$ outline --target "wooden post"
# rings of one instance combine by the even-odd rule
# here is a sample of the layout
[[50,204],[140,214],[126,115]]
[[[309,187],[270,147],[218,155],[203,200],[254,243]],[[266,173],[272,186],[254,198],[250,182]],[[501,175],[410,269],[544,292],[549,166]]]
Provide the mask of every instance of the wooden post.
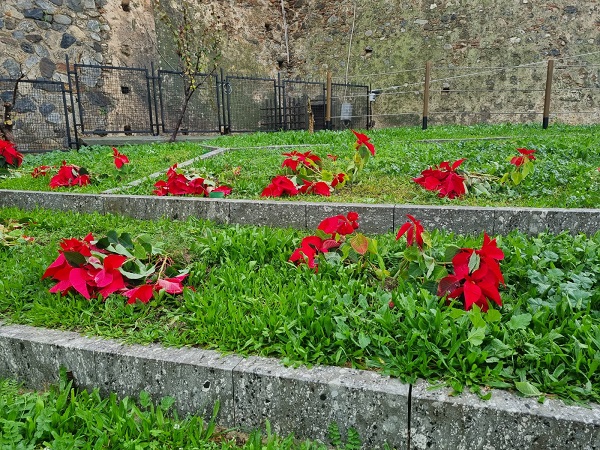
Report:
[[427,129],[428,114],[429,104],[430,77],[431,71],[431,61],[427,61],[426,65],[425,74],[424,88],[423,109],[422,128],[423,130]]
[[549,115],[551,96],[552,83],[554,64],[554,60],[549,58],[547,68],[547,76],[546,83],[544,104],[543,117],[543,129],[547,129],[549,121]]
[[327,71],[326,94],[326,101],[325,124],[325,129],[330,130],[332,129],[331,113],[332,105],[332,76],[331,71]]

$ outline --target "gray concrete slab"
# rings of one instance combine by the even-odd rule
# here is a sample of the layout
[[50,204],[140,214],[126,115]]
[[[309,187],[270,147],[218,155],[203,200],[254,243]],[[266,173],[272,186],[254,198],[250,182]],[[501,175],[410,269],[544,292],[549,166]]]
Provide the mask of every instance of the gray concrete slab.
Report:
[[227,200],[230,213],[230,222],[234,223],[285,228],[289,227],[292,228],[302,229],[306,228],[306,210],[305,203],[291,202],[258,201],[244,200],[232,200]]
[[359,219],[360,231],[366,234],[372,233],[376,234],[380,234],[393,231],[394,227],[394,206],[385,204],[375,205],[344,203],[311,203],[305,202],[306,208],[306,225],[309,230],[315,230],[322,220],[328,217],[336,215],[347,215],[348,212],[353,211],[359,213]]
[[357,430],[365,448],[372,449],[382,448],[386,441],[394,448],[401,449],[405,448],[408,419],[407,405],[409,386],[394,379],[383,377],[376,373],[336,367],[293,368],[284,366],[275,359],[250,357],[239,364],[233,371],[236,425],[247,430],[264,426],[266,420],[270,421],[273,431],[282,435],[293,433],[296,437],[316,439],[326,442],[328,426],[333,422],[337,423],[344,437],[350,427]]
[[542,404],[533,398],[522,398],[506,391],[494,390],[490,400],[484,401],[474,394],[464,393],[458,396],[451,396],[448,389],[429,390],[429,385],[422,380],[412,387],[411,404],[411,447],[416,450],[425,449],[487,450],[522,449],[567,450],[566,449],[596,450],[600,448],[600,408],[597,404],[591,408],[565,405],[560,401],[548,400]]
[[494,222],[494,208],[461,207],[453,206],[435,206],[413,205],[396,205],[394,213],[395,217],[395,229],[397,230],[401,225],[407,221],[406,215],[409,214],[420,220],[423,226],[427,230],[446,230],[461,234],[479,234],[486,230],[489,234],[493,234]]
[[103,200],[98,194],[84,194],[57,192],[25,191],[21,190],[0,190],[0,207],[18,207],[27,210],[32,210],[36,208],[44,208],[61,211],[73,211],[85,213],[99,212],[103,212]]

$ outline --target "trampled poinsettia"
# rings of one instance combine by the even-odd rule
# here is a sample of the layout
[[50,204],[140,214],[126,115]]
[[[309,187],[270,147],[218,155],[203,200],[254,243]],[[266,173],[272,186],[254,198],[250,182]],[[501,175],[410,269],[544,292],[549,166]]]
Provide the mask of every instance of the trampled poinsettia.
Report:
[[155,264],[142,262],[137,256],[141,256],[145,260],[157,258],[158,252],[146,237],[134,242],[126,232],[119,236],[114,232],[110,232],[108,236],[96,241],[91,233],[82,239],[69,238],[61,240],[59,255],[43,274],[42,279],[51,278],[57,282],[50,290],[51,293],[60,293],[64,295],[73,291],[78,293],[88,300],[100,296],[104,299],[115,292],[126,296],[130,304],[138,300],[145,304],[153,297],[154,293],[162,291],[172,294],[180,294],[183,289],[183,281],[187,277],[187,273],[169,277],[165,275],[168,258],[162,258],[161,270],[157,273]]
[[42,166],[35,167],[32,172],[31,174],[33,178],[36,178],[48,175],[50,170],[54,169],[54,167],[53,166],[41,165]]
[[68,165],[64,160],[58,171],[59,172],[50,179],[50,187],[53,189],[60,187],[77,186],[84,186],[90,184],[91,180],[89,174],[85,168],[80,167],[73,165]]
[[4,169],[8,167],[17,168],[21,166],[23,159],[23,155],[19,152],[15,148],[14,144],[9,141],[0,139],[0,169]]
[[153,193],[159,196],[174,195],[172,196],[191,195],[210,197],[223,197],[231,194],[232,190],[229,186],[219,186],[211,180],[199,176],[187,175],[177,169],[177,163],[168,169],[167,174],[167,180],[160,180],[154,184],[155,189]]
[[441,162],[438,166],[430,167],[422,172],[420,177],[414,178],[413,181],[422,186],[427,190],[434,191],[438,191],[438,197],[447,197],[451,199],[464,195],[466,192],[465,178],[455,172],[465,160],[464,158],[458,160],[451,164],[447,161]]
[[288,157],[282,162],[282,167],[290,169],[293,173],[297,173],[299,169],[299,166],[309,168],[307,169],[316,170],[320,166],[321,160],[319,156],[315,154],[310,151],[302,153],[297,151],[291,151],[293,152],[283,153],[283,155]]
[[128,157],[124,154],[120,153],[117,148],[114,147],[112,148],[113,152],[113,157],[115,166],[117,169],[121,169],[124,165],[129,163],[130,162]]
[[298,189],[294,182],[287,177],[283,175],[278,175],[272,179],[270,184],[265,187],[261,194],[262,197],[280,197],[285,194],[287,195],[294,196],[298,194]]
[[488,311],[490,299],[499,306],[503,306],[499,292],[499,285],[504,283],[504,278],[498,262],[504,258],[504,253],[497,246],[496,240],[484,233],[484,241],[481,249],[461,248],[452,260],[454,274],[449,275],[440,280],[438,291],[439,296],[447,295],[447,299],[463,298],[465,310],[471,309],[473,305],[477,305],[482,311]]

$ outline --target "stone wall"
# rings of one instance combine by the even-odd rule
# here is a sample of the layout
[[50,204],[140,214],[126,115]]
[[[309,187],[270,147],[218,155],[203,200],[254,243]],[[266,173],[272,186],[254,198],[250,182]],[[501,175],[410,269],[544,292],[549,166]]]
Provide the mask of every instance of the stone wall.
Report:
[[[433,61],[431,104],[432,122],[523,121],[540,120],[547,58],[556,58],[555,89],[552,106],[555,120],[575,123],[600,122],[600,3],[596,0],[557,0],[550,2],[535,0],[376,0],[284,0],[287,25],[287,46],[280,0],[198,0],[198,18],[217,25],[224,31],[222,67],[229,73],[275,75],[280,71],[283,76],[324,79],[327,69],[332,71],[336,82],[355,82],[383,90],[373,105],[376,125],[418,124],[422,106],[422,84],[425,61]],[[178,68],[170,36],[160,32],[157,40],[150,0],[3,0],[0,4],[0,77],[14,77],[25,71],[27,77],[66,81],[65,54],[76,63],[145,66],[158,60],[163,68]]]

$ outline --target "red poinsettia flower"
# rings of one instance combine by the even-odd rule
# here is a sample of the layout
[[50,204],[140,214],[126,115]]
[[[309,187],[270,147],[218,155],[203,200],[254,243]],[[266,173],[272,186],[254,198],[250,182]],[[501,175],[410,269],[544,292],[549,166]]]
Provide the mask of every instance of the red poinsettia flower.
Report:
[[495,239],[490,239],[488,235],[484,232],[484,242],[481,249],[477,250],[466,248],[461,249],[454,257],[452,261],[454,273],[443,278],[440,282],[438,288],[438,296],[446,295],[450,299],[463,296],[465,309],[469,311],[475,303],[483,311],[487,311],[489,307],[488,299],[494,301],[498,306],[502,306],[499,290],[499,283],[504,284],[504,278],[500,270],[498,261],[504,259],[504,253],[497,246]]
[[397,233],[396,240],[400,239],[406,233],[407,245],[412,246],[415,241],[417,245],[420,250],[424,249],[423,248],[423,239],[422,235],[424,231],[424,229],[420,222],[411,215],[407,215],[409,221],[402,225]]
[[125,291],[124,290],[123,295],[128,299],[127,304],[134,304],[138,300],[143,303],[148,303],[152,299],[154,292],[154,285],[145,284]]
[[92,243],[94,239],[92,233],[89,233],[86,237],[81,240],[74,238],[66,238],[61,241],[60,245],[62,252],[74,252],[79,253],[85,257],[91,256],[91,251],[99,251]]
[[85,171],[85,170],[77,166],[71,165],[67,165],[64,160],[57,174],[51,178],[50,183],[51,188],[74,186],[78,185],[83,186],[90,183],[90,177]]
[[283,175],[278,175],[272,179],[271,183],[262,191],[261,196],[264,197],[279,197],[285,194],[292,196],[297,195],[299,191],[294,183],[290,179]]
[[158,291],[163,290],[170,294],[179,294],[183,292],[183,287],[182,283],[188,275],[187,273],[175,277],[157,280],[156,285],[156,290]]
[[13,144],[9,141],[4,140],[0,140],[0,168],[7,166],[17,168],[21,166],[23,159],[23,155],[17,151]]
[[522,166],[526,161],[532,161],[536,159],[533,154],[536,150],[534,149],[530,150],[523,148],[518,148],[517,151],[522,155],[511,158],[510,163],[515,166],[518,167]]
[[283,156],[289,157],[282,162],[282,167],[288,167],[292,172],[297,173],[299,165],[304,166],[310,168],[314,168],[318,166],[321,160],[320,157],[310,151],[302,153],[297,151],[293,151],[288,153],[283,153]]
[[222,192],[228,196],[232,191],[231,187],[225,186],[213,187],[207,180],[201,177],[189,177],[182,173],[177,172],[177,164],[175,164],[167,170],[167,180],[160,180],[155,183],[153,193],[158,196],[173,195],[179,196],[184,195],[192,195],[209,196],[210,192]]
[[308,180],[303,180],[303,185],[297,190],[303,194],[307,194],[311,193],[316,195],[327,196],[331,196],[331,190],[329,185],[325,181],[312,182]]
[[335,188],[338,184],[342,184],[347,180],[348,176],[346,173],[341,172],[341,173],[336,174],[331,182],[331,186]]
[[52,166],[42,165],[41,166],[35,167],[32,172],[31,174],[33,178],[36,178],[47,175],[50,169],[52,169]]
[[359,133],[353,130],[352,131],[357,139],[357,141],[355,145],[355,149],[358,149],[361,145],[365,145],[370,152],[372,156],[375,156],[375,148],[373,144],[369,142],[370,138],[365,135],[366,134]]
[[341,215],[334,216],[324,219],[317,228],[325,233],[334,237],[338,235],[344,236],[352,233],[356,229],[358,228],[358,214],[355,212],[349,212],[347,216]]
[[128,158],[125,154],[120,153],[117,149],[118,148],[112,147],[113,153],[114,163],[117,169],[121,169],[124,165],[129,163],[130,162]]
[[305,262],[309,268],[315,268],[316,264],[314,260],[317,254],[322,251],[323,239],[317,236],[307,236],[302,240],[300,248],[296,249],[292,254],[289,259],[290,262],[298,262],[296,261]]
[[412,179],[417,183],[422,186],[427,190],[434,191],[438,191],[438,197],[447,197],[451,199],[462,196],[466,193],[465,180],[463,177],[456,173],[456,170],[466,159],[460,159],[451,164],[445,160],[434,168],[430,167],[422,172],[420,177]]

